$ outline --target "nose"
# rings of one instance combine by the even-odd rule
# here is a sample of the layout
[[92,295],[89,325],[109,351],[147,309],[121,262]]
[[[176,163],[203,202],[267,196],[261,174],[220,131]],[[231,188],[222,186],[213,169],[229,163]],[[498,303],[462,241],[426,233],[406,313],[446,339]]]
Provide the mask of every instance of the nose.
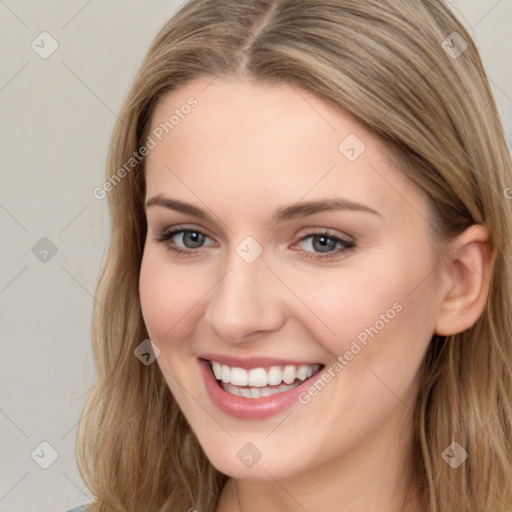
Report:
[[285,321],[284,305],[281,300],[283,291],[279,286],[279,281],[267,267],[263,257],[258,258],[255,262],[246,263],[236,253],[226,266],[227,270],[208,296],[209,300],[204,313],[205,321],[220,339],[233,343],[241,343],[250,339],[256,334],[262,334],[278,330]]

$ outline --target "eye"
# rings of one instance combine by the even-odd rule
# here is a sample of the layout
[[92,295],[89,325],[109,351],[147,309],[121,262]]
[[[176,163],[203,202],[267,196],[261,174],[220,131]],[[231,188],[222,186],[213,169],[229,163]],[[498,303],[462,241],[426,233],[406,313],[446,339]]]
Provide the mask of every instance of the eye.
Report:
[[[191,256],[196,250],[209,245],[215,245],[215,242],[201,230],[193,228],[187,228],[183,226],[176,226],[162,232],[159,236],[154,238],[155,241],[166,245],[167,249],[181,256]],[[321,260],[337,256],[354,249],[356,245],[354,242],[346,240],[326,231],[313,233],[301,238],[297,244],[303,246],[302,252],[306,258]],[[209,240],[214,243],[205,244]]]
[[302,244],[306,250],[302,251],[307,258],[320,260],[336,256],[354,249],[357,246],[354,242],[343,239],[328,232],[316,232],[301,238],[298,244]]
[[194,249],[199,249],[203,247],[207,239],[212,240],[211,238],[200,230],[191,228],[186,229],[182,226],[177,226],[162,232],[159,236],[154,238],[155,241],[166,244],[167,249],[181,255],[190,255],[194,252]]

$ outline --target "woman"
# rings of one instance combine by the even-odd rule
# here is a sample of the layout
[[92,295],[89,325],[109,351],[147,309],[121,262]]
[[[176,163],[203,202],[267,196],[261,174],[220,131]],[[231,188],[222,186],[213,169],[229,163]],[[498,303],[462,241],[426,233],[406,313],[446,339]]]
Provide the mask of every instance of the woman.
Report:
[[127,97],[111,142],[107,180],[99,192],[108,197],[112,222],[110,249],[96,292],[93,339],[98,378],[79,429],[78,459],[84,480],[96,498],[93,510],[166,511],[422,511],[507,511],[512,507],[512,461],[511,236],[511,159],[489,85],[473,40],[445,5],[439,0],[315,0],[195,0],[185,4],[156,37]]

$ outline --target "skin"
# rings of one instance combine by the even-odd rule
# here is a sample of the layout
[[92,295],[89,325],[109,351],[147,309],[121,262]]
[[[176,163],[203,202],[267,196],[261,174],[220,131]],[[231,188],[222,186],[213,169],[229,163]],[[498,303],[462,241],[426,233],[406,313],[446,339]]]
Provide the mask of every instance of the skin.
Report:
[[[161,352],[157,362],[170,389],[213,466],[230,476],[216,511],[295,511],[386,512],[427,510],[415,496],[414,481],[408,497],[413,406],[419,383],[419,373],[432,334],[454,334],[472,326],[484,308],[494,255],[488,231],[482,226],[474,226],[444,246],[449,257],[437,283],[433,278],[434,263],[426,198],[391,164],[385,145],[342,109],[336,110],[310,93],[287,84],[267,85],[250,81],[207,77],[195,80],[165,96],[152,115],[152,129],[164,122],[193,95],[199,103],[147,156],[147,199],[159,194],[194,205],[214,217],[212,222],[159,206],[147,207],[148,232],[140,274],[140,299],[148,333]],[[195,357],[204,352],[249,356],[289,357],[331,366],[337,355],[344,354],[358,334],[374,324],[397,302],[402,310],[306,405],[298,403],[282,413],[264,420],[249,421],[230,417],[216,408],[209,399]],[[375,209],[379,215],[358,211],[330,211],[273,224],[271,214],[274,209],[301,201],[318,200],[339,196]],[[306,254],[324,255],[312,235],[327,231],[336,237],[356,242],[356,247],[325,260],[307,259]],[[178,234],[170,242],[155,241],[164,230],[184,224],[207,235],[202,247]],[[349,161],[337,146],[350,134],[355,134],[367,147],[354,162]],[[237,245],[251,235],[264,250],[252,264],[237,255]],[[251,469],[243,465],[236,454],[247,442],[253,443],[263,456]],[[181,257],[167,248],[171,244],[194,253]]]

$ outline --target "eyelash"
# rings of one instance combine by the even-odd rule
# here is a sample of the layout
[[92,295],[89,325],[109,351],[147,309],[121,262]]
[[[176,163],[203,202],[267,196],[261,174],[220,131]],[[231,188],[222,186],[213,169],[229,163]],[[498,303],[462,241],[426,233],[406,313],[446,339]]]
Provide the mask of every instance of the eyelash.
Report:
[[[314,260],[325,260],[353,250],[357,245],[353,242],[345,240],[333,235],[327,231],[319,231],[308,234],[299,240],[299,243],[309,238],[317,236],[323,236],[335,241],[337,244],[341,244],[342,247],[331,252],[325,253],[317,253],[306,251],[301,251],[306,258]],[[163,232],[158,236],[154,238],[155,241],[161,243],[169,242],[173,236],[182,233],[197,233],[206,237],[210,238],[207,234],[198,229],[193,229],[179,226]],[[197,251],[193,249],[185,250],[168,243],[166,248],[179,256],[190,256]]]

